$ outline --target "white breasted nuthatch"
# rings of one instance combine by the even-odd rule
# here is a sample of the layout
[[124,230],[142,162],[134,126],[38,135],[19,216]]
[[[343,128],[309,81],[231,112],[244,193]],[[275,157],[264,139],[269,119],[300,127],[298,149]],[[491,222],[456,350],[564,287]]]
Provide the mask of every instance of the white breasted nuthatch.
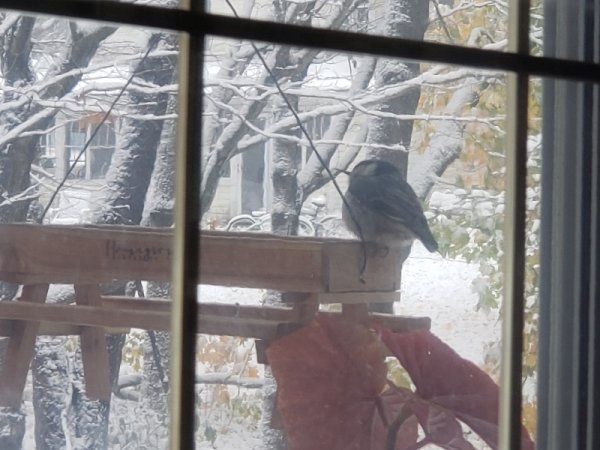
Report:
[[361,233],[364,240],[388,248],[398,248],[411,242],[415,239],[419,239],[430,252],[437,251],[438,245],[430,230],[419,200],[413,190],[396,167],[388,162],[373,159],[363,161],[356,165],[349,175],[349,185],[345,195],[345,200],[343,210],[343,218],[346,225],[353,233],[360,237]]

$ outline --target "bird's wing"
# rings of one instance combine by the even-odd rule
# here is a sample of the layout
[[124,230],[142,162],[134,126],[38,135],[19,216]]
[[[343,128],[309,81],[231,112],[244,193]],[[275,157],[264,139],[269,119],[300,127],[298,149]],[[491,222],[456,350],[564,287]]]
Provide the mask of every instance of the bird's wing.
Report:
[[414,223],[416,219],[423,215],[422,207],[412,188],[403,180],[389,179],[389,188],[378,192],[371,197],[370,202],[379,213],[394,221],[408,224]]

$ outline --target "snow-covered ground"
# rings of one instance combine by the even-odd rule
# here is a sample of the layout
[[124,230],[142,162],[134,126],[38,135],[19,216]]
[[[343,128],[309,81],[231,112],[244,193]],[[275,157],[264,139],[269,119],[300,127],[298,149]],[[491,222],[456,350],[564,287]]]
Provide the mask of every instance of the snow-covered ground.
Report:
[[432,332],[439,337],[463,357],[473,362],[479,366],[483,365],[487,347],[494,342],[499,342],[501,325],[496,311],[488,313],[476,310],[478,296],[471,288],[473,280],[479,275],[478,265],[454,259],[445,259],[437,253],[432,255],[417,241],[414,245],[410,256],[405,263],[402,271],[401,300],[395,309],[396,314],[431,317],[432,321]]

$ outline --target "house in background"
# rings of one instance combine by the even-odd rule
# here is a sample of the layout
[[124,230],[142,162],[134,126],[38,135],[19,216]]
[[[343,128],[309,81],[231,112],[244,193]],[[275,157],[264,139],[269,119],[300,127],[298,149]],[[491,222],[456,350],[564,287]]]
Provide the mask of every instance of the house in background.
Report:
[[[92,113],[75,118],[61,114],[56,116],[54,125],[49,132],[40,139],[40,156],[39,165],[46,170],[54,175],[57,180],[63,179],[71,166],[76,165],[68,177],[70,178],[90,180],[95,179],[102,179],[106,174],[116,147],[117,139],[116,121],[114,117],[107,120],[102,124],[103,113]],[[78,160],[79,155],[97,127],[99,127],[90,144]]]

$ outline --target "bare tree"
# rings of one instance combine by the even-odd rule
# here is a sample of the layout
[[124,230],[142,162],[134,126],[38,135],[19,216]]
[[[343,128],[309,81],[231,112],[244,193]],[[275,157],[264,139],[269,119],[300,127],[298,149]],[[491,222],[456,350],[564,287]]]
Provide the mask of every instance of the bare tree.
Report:
[[[52,65],[42,74],[34,72],[34,35],[39,19],[11,13],[2,15],[0,26],[0,57],[3,80],[2,99],[3,104],[0,113],[0,192],[0,222],[6,223],[25,220],[30,203],[37,195],[31,184],[30,175],[31,165],[35,158],[40,134],[36,133],[47,128],[57,111],[43,105],[43,101],[59,99],[67,95],[81,79],[82,74],[78,69],[87,66],[103,40],[115,32],[113,27],[97,27],[81,29],[73,22],[68,23],[64,39],[65,46]],[[8,434],[0,433],[0,441],[2,448],[19,448],[25,428],[17,424],[25,419],[19,411],[4,410],[0,411],[0,429],[9,430]],[[11,300],[16,292],[16,286],[0,282],[1,299]]]

